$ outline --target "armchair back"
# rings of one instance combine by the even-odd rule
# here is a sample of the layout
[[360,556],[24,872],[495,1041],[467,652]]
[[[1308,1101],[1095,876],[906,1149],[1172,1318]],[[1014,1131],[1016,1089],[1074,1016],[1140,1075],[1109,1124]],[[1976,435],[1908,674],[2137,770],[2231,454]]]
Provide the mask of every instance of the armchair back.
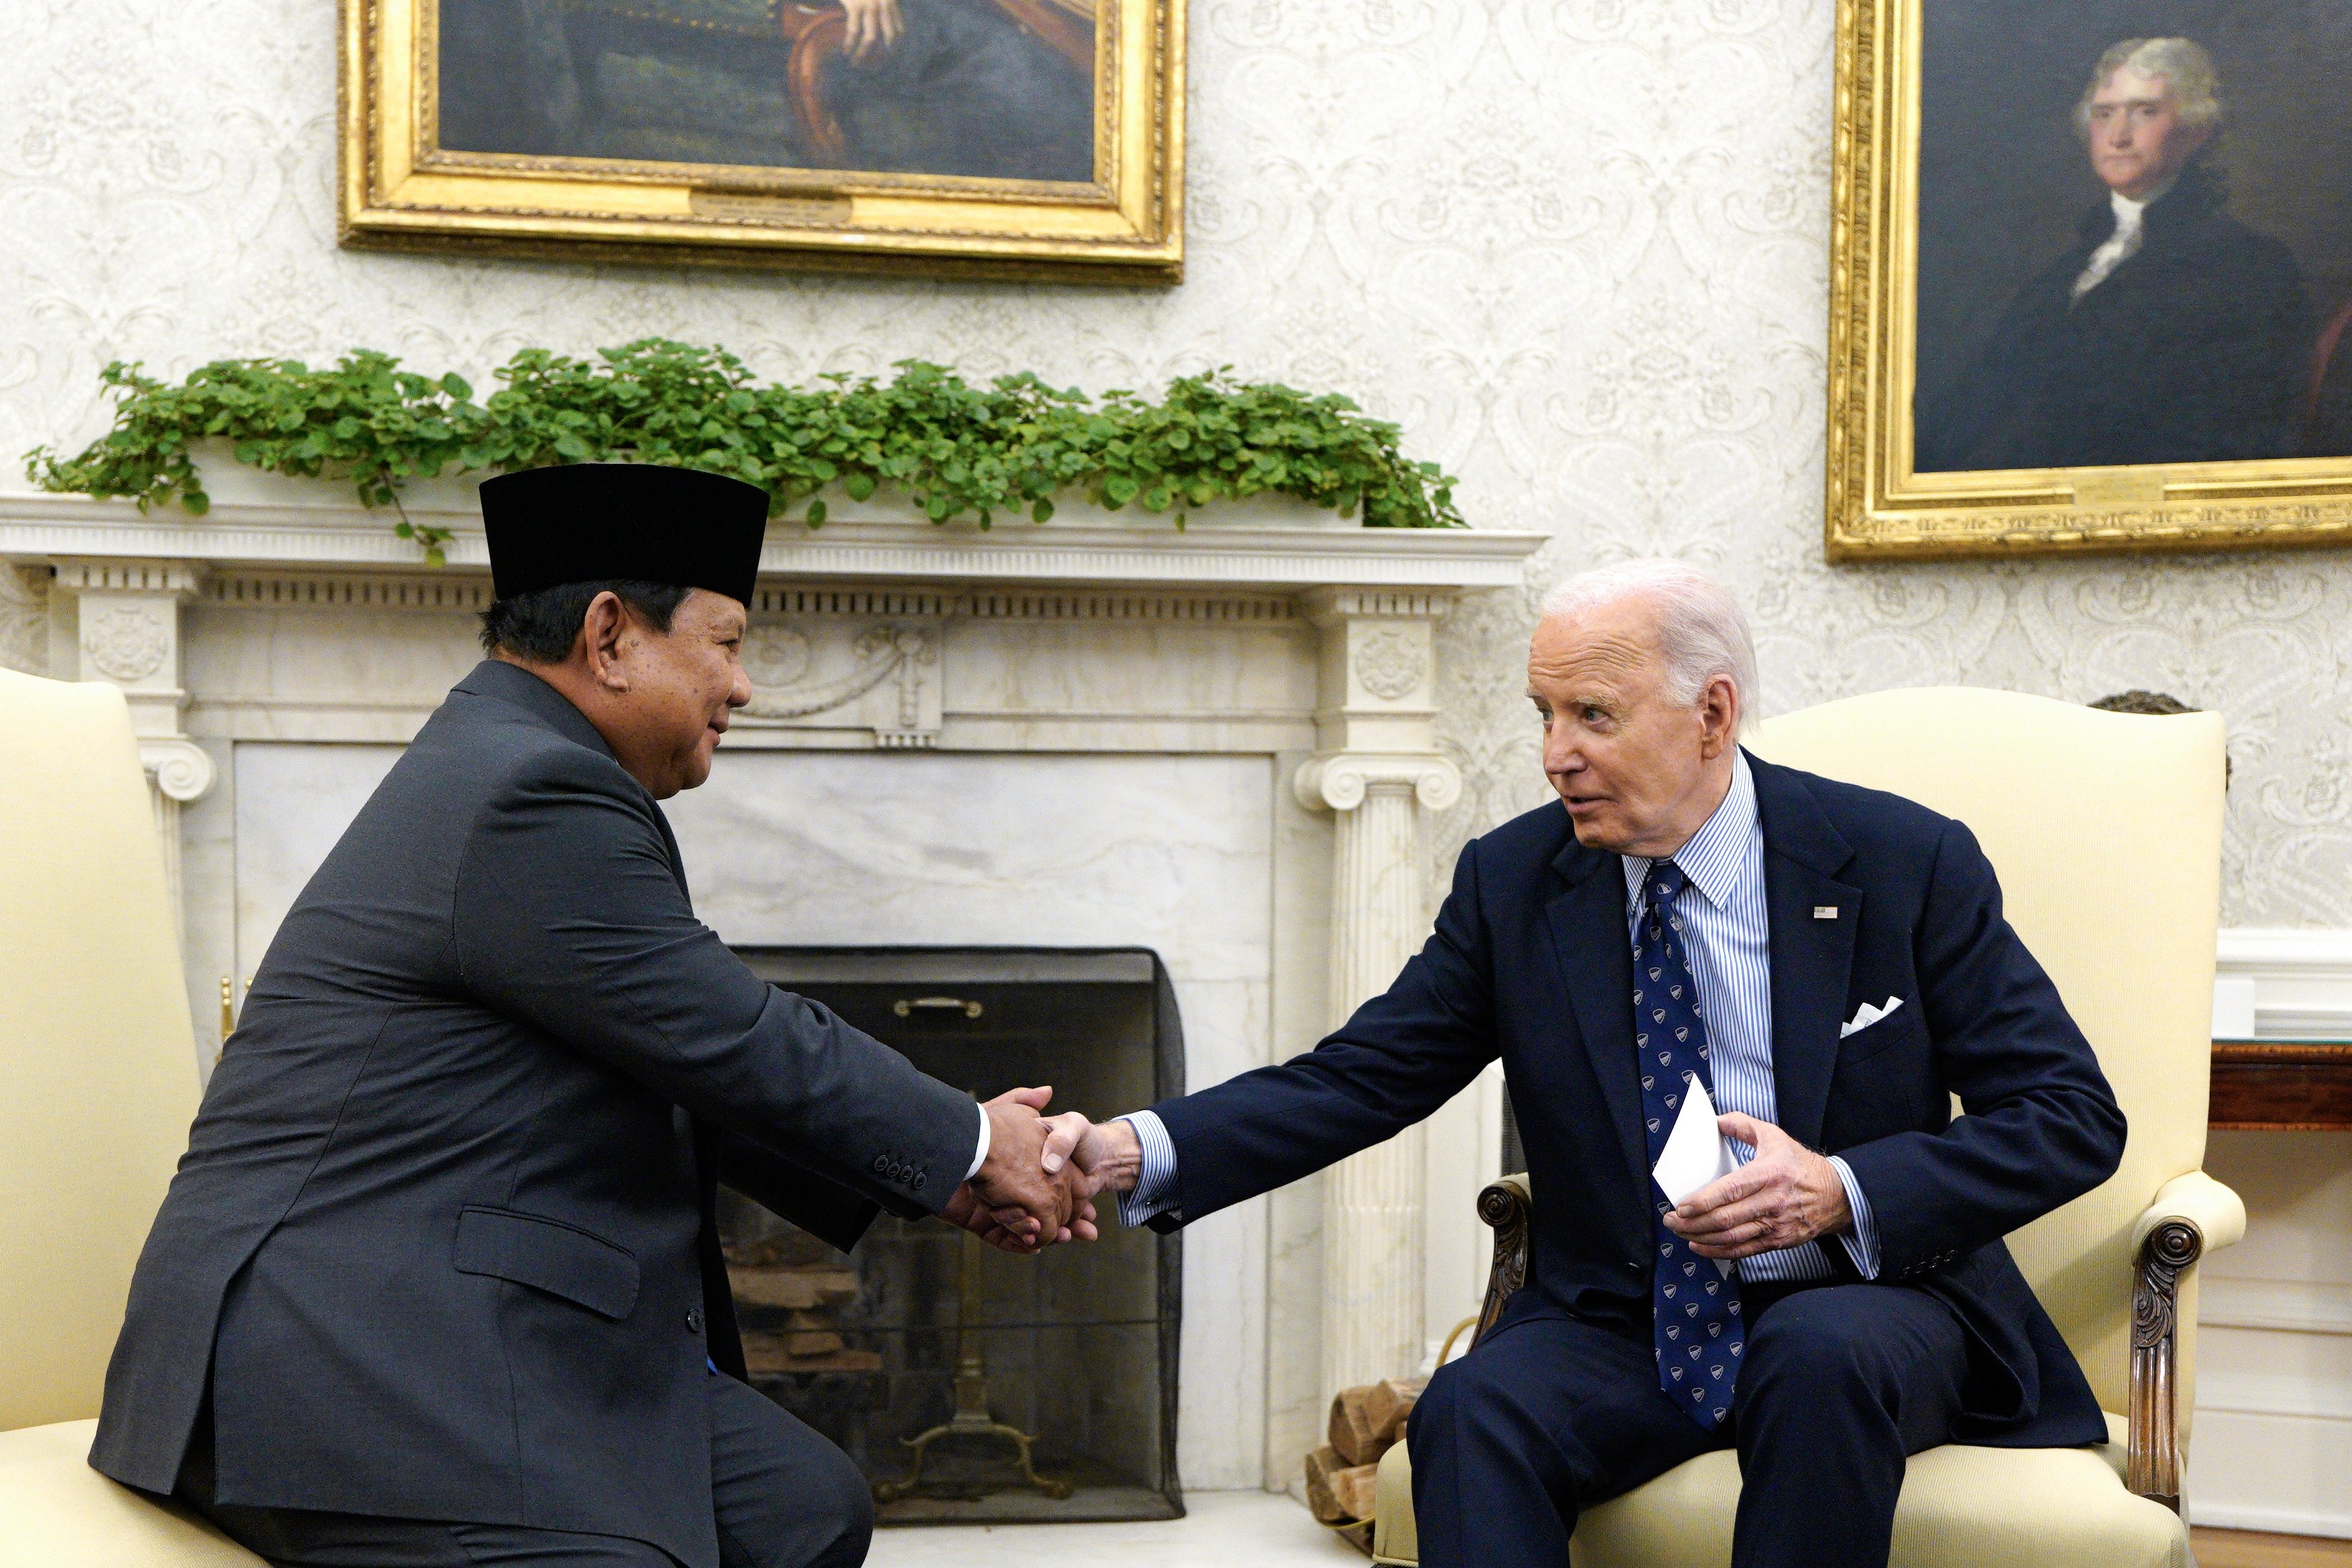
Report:
[[[2008,1238],[2018,1263],[2083,1365],[2105,1409],[2124,1416],[2130,1402],[2136,1275],[2143,1238],[2135,1228],[2166,1183],[2201,1169],[2206,1134],[2224,768],[2224,727],[2218,714],[2153,716],[2109,713],[2029,695],[1971,687],[1883,691],[1785,715],[1757,727],[1750,747],[1767,759],[1912,799],[1969,825],[2000,875],[2010,921],[2045,967],[2098,1056],[2130,1124],[2119,1172],[2101,1187]],[[2193,1405],[2195,1270],[2182,1270],[2172,1372],[2182,1445]]]
[[191,1013],[150,797],[123,696],[110,685],[51,682],[0,669],[0,856],[12,893],[0,915],[0,1430],[94,1417],[134,1263],[179,1157],[199,1097]]

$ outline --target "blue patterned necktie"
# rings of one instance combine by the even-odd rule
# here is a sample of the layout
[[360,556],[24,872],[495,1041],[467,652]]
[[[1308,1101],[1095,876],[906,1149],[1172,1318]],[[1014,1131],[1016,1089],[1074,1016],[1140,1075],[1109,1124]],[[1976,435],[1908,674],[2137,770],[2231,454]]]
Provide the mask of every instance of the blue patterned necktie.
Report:
[[[1644,906],[1633,944],[1635,1038],[1650,1164],[1656,1165],[1694,1076],[1713,1094],[1706,1031],[1675,902],[1687,885],[1686,874],[1672,859],[1654,862],[1644,881]],[[1700,1427],[1713,1432],[1728,1418],[1744,1341],[1738,1281],[1694,1252],[1663,1223],[1673,1207],[1653,1181],[1654,1331],[1661,1388]]]

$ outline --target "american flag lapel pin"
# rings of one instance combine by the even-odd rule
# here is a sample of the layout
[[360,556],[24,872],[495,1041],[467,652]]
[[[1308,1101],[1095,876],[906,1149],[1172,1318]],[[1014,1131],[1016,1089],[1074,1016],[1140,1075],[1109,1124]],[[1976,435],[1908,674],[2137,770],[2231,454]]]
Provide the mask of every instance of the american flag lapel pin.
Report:
[[1812,910],[1812,917],[1817,920],[1835,920],[1839,912],[1837,905],[1815,905]]

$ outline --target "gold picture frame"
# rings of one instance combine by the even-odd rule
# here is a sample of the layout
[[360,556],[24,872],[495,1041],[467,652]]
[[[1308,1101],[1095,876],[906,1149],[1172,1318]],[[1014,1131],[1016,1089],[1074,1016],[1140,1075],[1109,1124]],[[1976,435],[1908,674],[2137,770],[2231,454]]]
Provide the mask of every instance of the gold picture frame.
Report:
[[[1183,0],[341,0],[340,57],[341,241],[352,247],[598,262],[616,261],[1158,286],[1181,281],[1184,46]],[[898,101],[862,79],[847,110],[837,84],[851,57],[843,16],[879,6],[929,49],[971,51],[960,65],[976,97],[961,130],[931,84],[907,85]],[[972,60],[1013,63],[1002,70],[1060,71],[1046,85],[1089,97],[1028,120],[1005,111],[1037,99],[1027,78],[993,84]],[[445,146],[444,64],[468,88],[458,127],[476,146]],[[980,144],[968,130],[1034,124],[1041,146]],[[532,51],[525,60],[454,56],[443,47],[509,48],[519,33]],[[615,81],[653,107],[625,122],[635,100],[614,93],[595,99],[599,120],[577,105]],[[571,116],[519,120],[536,90]],[[918,33],[940,16],[965,30],[951,37]],[[894,100],[916,126],[901,137],[889,118]],[[1062,167],[1041,140],[1058,134]],[[470,30],[443,35],[445,18]]]
[[[1972,158],[1973,184],[1939,178],[1937,223],[1951,202],[1979,200],[1980,221],[1969,235],[2003,244],[2000,156],[2013,142],[2016,164],[2056,168],[2068,147],[2084,191],[2104,203],[2108,191],[2092,183],[2091,91],[2078,87],[2107,61],[2090,29],[2117,8],[2080,5],[2088,47],[2045,69],[2010,68],[2008,80],[2039,80],[2037,110],[2065,98],[2056,141],[2044,115],[1984,116],[1983,144],[1953,155],[1957,67],[1938,66],[1934,103],[1923,106],[1923,62],[1930,47],[1948,47],[1954,26],[2003,26],[2005,7],[1942,5],[1930,30],[1925,0],[1838,0],[1835,71],[1828,362],[1825,551],[1832,561],[2352,544],[2352,455],[2269,455],[2239,459],[1917,470],[1920,389],[1922,310],[1957,316],[1922,277],[1923,124],[1932,127],[1940,177]],[[2308,298],[2315,354],[2310,408],[2317,410],[2321,371],[2333,398],[2352,356],[2352,304],[2315,285]],[[2229,119],[2214,145],[2281,159]],[[1966,58],[1986,104],[2007,89],[1999,70]],[[2077,193],[2069,196],[2085,245],[2096,236],[2096,211]],[[2036,262],[2046,277],[2081,254],[2045,246]],[[2333,323],[2340,349],[2332,362],[2317,347]],[[2218,47],[2216,71],[2226,86],[2231,62]],[[1946,196],[1944,189],[1990,190],[1993,195]],[[2316,435],[2295,437],[2305,452],[2322,447]],[[2074,0],[2039,0],[2049,16]],[[2044,46],[2058,24],[2037,24]],[[2315,283],[2342,289],[2332,272]],[[2273,46],[2286,59],[2293,39]]]

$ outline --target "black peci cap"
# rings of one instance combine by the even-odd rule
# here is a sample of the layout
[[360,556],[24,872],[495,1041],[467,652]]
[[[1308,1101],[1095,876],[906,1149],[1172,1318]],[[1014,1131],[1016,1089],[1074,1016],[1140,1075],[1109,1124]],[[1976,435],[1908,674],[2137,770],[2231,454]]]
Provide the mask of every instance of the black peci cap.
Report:
[[624,579],[704,589],[751,604],[771,499],[765,490],[740,479],[696,469],[623,463],[592,463],[525,469],[485,480],[479,494],[498,600],[572,583]]

